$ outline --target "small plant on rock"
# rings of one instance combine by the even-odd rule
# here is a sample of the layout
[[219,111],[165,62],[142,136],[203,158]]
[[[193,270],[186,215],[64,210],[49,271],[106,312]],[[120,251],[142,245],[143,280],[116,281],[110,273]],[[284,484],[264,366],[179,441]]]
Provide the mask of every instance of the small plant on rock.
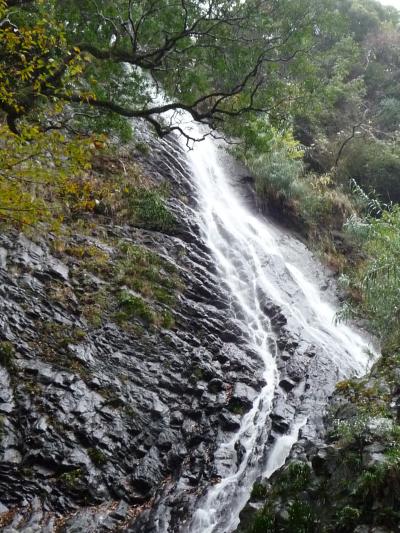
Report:
[[132,294],[127,291],[122,291],[118,297],[119,312],[117,313],[116,318],[121,321],[137,318],[143,321],[148,325],[154,324],[156,318],[155,314],[145,301],[141,298]]
[[6,341],[4,341],[0,343],[0,364],[9,370],[13,369],[14,365],[14,361],[13,363],[15,353],[14,350],[13,346],[10,342]]

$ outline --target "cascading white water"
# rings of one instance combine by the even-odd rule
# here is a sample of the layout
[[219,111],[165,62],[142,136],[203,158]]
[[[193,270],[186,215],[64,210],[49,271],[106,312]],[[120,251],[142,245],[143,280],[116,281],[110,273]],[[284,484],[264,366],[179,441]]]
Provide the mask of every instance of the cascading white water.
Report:
[[[282,465],[306,420],[304,413],[294,422],[289,435],[282,436],[275,444],[265,465],[264,450],[267,437],[267,422],[278,381],[274,344],[270,321],[263,311],[261,298],[263,294],[280,306],[292,325],[338,368],[342,377],[365,372],[369,360],[368,343],[357,332],[343,324],[335,325],[336,308],[324,299],[317,280],[309,278],[299,265],[292,264],[290,258],[291,242],[285,234],[268,221],[253,215],[240,199],[221,160],[217,142],[209,137],[195,145],[188,155],[199,202],[200,223],[205,238],[214,256],[223,282],[229,287],[237,314],[237,318],[243,322],[249,336],[249,344],[265,364],[264,376],[266,384],[254,402],[252,409],[242,419],[240,430],[220,446],[215,455],[215,461],[221,481],[210,488],[196,510],[188,528],[189,533],[229,533],[238,526],[240,512],[248,498],[255,479],[264,472],[267,477]],[[202,130],[192,124],[191,131],[195,136],[202,137]],[[246,453],[237,461],[237,443]]]

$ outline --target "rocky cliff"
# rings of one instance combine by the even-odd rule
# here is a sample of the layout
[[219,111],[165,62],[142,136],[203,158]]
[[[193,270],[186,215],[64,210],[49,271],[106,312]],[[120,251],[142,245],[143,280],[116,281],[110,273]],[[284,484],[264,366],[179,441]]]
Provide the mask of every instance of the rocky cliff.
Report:
[[[84,223],[68,222],[56,234],[6,232],[0,236],[0,337],[1,422],[0,451],[0,522],[4,531],[105,531],[129,527],[162,487],[178,478],[194,490],[201,479],[211,479],[210,465],[218,431],[235,429],[254,389],[260,388],[260,362],[246,355],[245,334],[233,319],[229,298],[216,273],[214,264],[199,233],[193,208],[195,201],[183,167],[169,157],[168,146],[152,142],[149,155],[129,154],[125,159],[139,164],[143,172],[158,185],[168,182],[170,186],[169,211],[174,219],[168,230],[154,231],[149,223],[121,222],[114,212],[91,214]],[[105,170],[100,165],[98,172],[100,179]],[[118,157],[111,164],[118,166]]]
[[[255,393],[262,385],[260,360],[246,350],[246,333],[234,318],[231,297],[223,287],[196,223],[195,198],[183,164],[170,154],[170,146],[146,139],[151,149],[145,157],[136,151],[125,159],[134,160],[157,185],[168,183],[171,191],[167,204],[174,222],[161,232],[156,224],[120,222],[115,211],[93,213],[82,223],[68,222],[56,233],[10,231],[0,236],[0,295],[1,317],[0,371],[1,455],[1,523],[5,531],[105,531],[119,528],[136,530],[158,528],[139,524],[147,520],[146,508],[152,508],[155,496],[180,480],[188,494],[213,481],[212,459],[219,432],[236,431],[243,413],[250,408]],[[98,167],[98,178],[105,174],[104,163]],[[282,425],[283,414],[276,416],[276,427]],[[118,165],[118,157],[107,166]]]
[[[185,531],[196,504],[210,485],[220,482],[219,468],[214,455],[219,443],[230,441],[263,385],[263,362],[250,346],[246,322],[238,311],[234,296],[228,289],[200,229],[197,200],[183,150],[175,140],[156,141],[144,133],[143,141],[130,149],[100,158],[94,165],[93,184],[106,192],[89,212],[74,214],[53,232],[42,228],[21,232],[12,229],[0,235],[0,423],[0,528],[9,533],[14,531],[75,532],[127,531],[138,532]],[[302,435],[315,445],[321,442],[323,432],[322,413],[342,370],[333,362],[331,350],[316,346],[312,328],[305,328],[292,315],[291,309],[302,308],[303,318],[313,323],[315,313],[304,306],[304,296],[279,257],[269,267],[293,304],[284,311],[263,292],[256,296],[269,325],[270,344],[276,358],[279,375],[273,405],[267,421],[264,457],[299,418],[307,421]],[[299,263],[331,293],[331,279],[301,243],[282,232],[281,246],[293,264]],[[239,468],[246,452],[238,439],[234,458]],[[233,166],[239,193],[245,193],[241,170]]]

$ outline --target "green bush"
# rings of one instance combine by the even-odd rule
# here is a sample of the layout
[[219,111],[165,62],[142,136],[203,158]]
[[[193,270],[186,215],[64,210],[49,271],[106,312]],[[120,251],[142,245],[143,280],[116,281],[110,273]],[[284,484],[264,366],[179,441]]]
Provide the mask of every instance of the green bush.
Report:
[[310,477],[311,473],[309,465],[300,461],[296,461],[289,464],[288,468],[284,472],[284,474],[281,481],[283,494],[292,493],[296,493],[300,491],[305,489],[308,485],[310,481]]
[[350,506],[346,506],[338,512],[338,526],[344,528],[348,528],[356,526],[357,522],[361,515],[361,511],[358,509]]
[[264,508],[257,512],[253,521],[249,529],[248,528],[248,533],[272,533],[276,531],[276,521],[275,512],[267,504]]
[[134,187],[128,187],[125,192],[125,196],[127,200],[129,213],[133,223],[154,231],[170,231],[176,226],[176,220],[167,207],[165,201],[167,193],[165,188],[160,187],[156,188]]
[[400,153],[399,144],[396,139],[391,142],[374,139],[365,139],[360,137],[352,140],[345,148],[338,170],[338,176],[343,182],[348,183],[349,179],[355,180],[362,188],[368,192],[373,192],[385,202],[400,202]]
[[289,505],[289,515],[287,527],[287,531],[291,533],[314,533],[314,515],[311,506],[306,502],[296,499]]
[[310,185],[307,192],[302,197],[299,209],[303,218],[308,226],[309,230],[316,228],[320,231],[323,229],[336,230],[341,230],[345,222],[351,215],[354,209],[350,199],[339,189],[328,186],[315,187],[313,181],[310,188]]
[[122,291],[118,297],[119,312],[117,314],[117,318],[122,321],[137,318],[143,321],[147,325],[153,324],[156,319],[156,315],[145,301],[141,298],[133,295],[127,291]]
[[400,348],[400,305],[399,301],[400,287],[400,205],[384,211],[379,219],[368,217],[363,220],[353,220],[348,229],[353,233],[357,234],[356,225],[361,224],[363,237],[362,248],[367,258],[356,271],[351,273],[349,281],[350,286],[361,294],[361,301],[354,311],[362,313],[367,316],[378,333],[391,340],[393,348]]
[[263,500],[267,497],[268,493],[268,488],[264,485],[261,483],[256,482],[253,486],[251,494],[251,498],[254,499],[259,500]]
[[378,121],[381,127],[390,131],[400,130],[400,100],[393,98],[385,98],[380,102],[379,106]]
[[15,355],[13,346],[10,342],[6,341],[2,341],[1,343],[0,341],[0,364],[9,370],[11,370],[14,366],[14,355]]
[[290,216],[293,222],[307,231],[308,235],[313,237],[321,235],[326,231],[341,229],[344,222],[354,210],[351,201],[337,185],[333,173],[319,175],[311,172],[304,174],[304,165],[302,160],[303,152],[300,144],[289,135],[285,137],[276,133],[268,143],[269,149],[255,153],[254,149],[245,155],[245,161],[255,178],[255,186],[258,199],[263,207],[270,206]]
[[301,188],[298,180],[303,170],[303,165],[300,160],[291,158],[284,149],[265,154],[251,160],[251,170],[257,178],[255,183],[257,195],[263,203],[267,203],[273,199],[280,199],[285,200],[299,196]]

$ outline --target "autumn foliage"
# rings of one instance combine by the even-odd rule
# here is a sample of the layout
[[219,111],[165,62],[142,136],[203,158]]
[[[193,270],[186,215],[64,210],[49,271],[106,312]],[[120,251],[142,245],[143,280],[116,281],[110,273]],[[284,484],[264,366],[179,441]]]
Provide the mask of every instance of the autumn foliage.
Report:
[[52,126],[63,113],[64,104],[43,98],[47,90],[56,91],[61,78],[64,86],[82,72],[82,61],[77,53],[68,52],[62,30],[51,17],[51,10],[42,11],[41,2],[37,2],[35,13],[21,13],[17,23],[9,19],[10,11],[5,0],[0,0],[0,109],[4,113],[0,117],[0,222],[20,225],[33,224],[39,221],[53,221],[62,219],[64,208],[61,201],[72,186],[76,189],[78,181],[89,169],[94,146],[92,138],[68,134],[59,127]]

